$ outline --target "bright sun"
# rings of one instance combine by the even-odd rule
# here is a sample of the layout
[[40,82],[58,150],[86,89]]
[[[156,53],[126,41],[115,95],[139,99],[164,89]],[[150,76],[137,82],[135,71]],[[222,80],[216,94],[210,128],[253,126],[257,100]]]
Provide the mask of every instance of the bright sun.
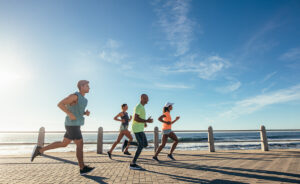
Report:
[[0,77],[1,83],[5,84],[6,85],[12,84],[16,84],[17,82],[21,80],[22,77],[21,74],[18,73],[14,71],[3,71],[1,68],[0,71]]
[[27,80],[30,76],[31,75],[28,69],[29,69],[27,64],[26,60],[21,52],[13,49],[7,49],[4,51],[0,52],[0,79],[1,83],[10,86],[14,86],[17,84],[21,84]]

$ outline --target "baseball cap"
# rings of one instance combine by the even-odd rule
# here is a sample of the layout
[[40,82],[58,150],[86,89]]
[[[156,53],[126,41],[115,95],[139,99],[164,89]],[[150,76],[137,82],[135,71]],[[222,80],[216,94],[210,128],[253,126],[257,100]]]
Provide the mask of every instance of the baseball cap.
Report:
[[168,107],[174,105],[174,103],[168,102],[167,102],[164,107]]

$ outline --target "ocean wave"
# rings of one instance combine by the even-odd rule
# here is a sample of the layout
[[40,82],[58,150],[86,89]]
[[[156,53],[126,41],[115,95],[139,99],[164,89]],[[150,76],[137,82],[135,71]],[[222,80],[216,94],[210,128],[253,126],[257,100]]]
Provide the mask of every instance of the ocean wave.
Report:
[[300,139],[300,135],[267,135],[267,138],[270,139]]

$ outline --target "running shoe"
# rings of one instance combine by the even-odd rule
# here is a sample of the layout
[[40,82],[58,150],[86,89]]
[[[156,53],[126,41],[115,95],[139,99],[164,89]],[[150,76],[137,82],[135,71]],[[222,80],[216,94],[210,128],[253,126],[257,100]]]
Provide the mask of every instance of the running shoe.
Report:
[[130,164],[130,169],[135,170],[142,170],[142,169],[139,165],[135,164]]
[[129,141],[125,140],[122,147],[122,151],[123,153],[128,144],[128,142]]
[[173,160],[175,160],[173,156],[171,155],[173,154],[168,154],[167,157]]
[[80,174],[81,176],[85,175],[90,172],[94,169],[96,168],[94,167],[84,166],[84,167],[81,171],[80,169]]
[[130,155],[132,154],[127,151],[123,153],[126,155]]
[[107,152],[108,155],[110,159],[112,159],[111,155],[113,155],[109,152]]
[[39,150],[41,149],[41,147],[36,145],[33,150],[31,158],[31,162],[33,162],[33,161],[36,156],[40,156],[41,154]]
[[153,158],[152,156],[153,160],[158,161],[156,162],[160,162],[157,156],[153,156]]

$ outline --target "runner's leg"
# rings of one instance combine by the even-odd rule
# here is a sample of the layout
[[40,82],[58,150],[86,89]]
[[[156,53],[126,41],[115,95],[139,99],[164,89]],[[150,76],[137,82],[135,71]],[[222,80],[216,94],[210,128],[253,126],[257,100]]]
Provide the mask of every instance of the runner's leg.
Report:
[[124,131],[125,136],[129,139],[128,142],[126,149],[125,147],[125,152],[127,152],[131,142],[132,142],[133,139],[129,131],[127,130]]
[[145,149],[148,145],[148,142],[146,136],[146,135],[143,131],[142,138],[143,142],[143,146]]
[[118,143],[120,142],[124,135],[124,133],[122,130],[119,134],[118,138],[117,139],[112,146],[109,152],[109,153],[113,153],[112,152]]
[[79,166],[81,170],[82,170],[84,166],[83,157],[83,139],[78,139],[80,140],[74,140],[74,142],[76,145],[76,154]]
[[172,147],[170,151],[170,154],[171,156],[174,151],[178,143],[178,139],[175,133],[173,132],[172,131],[169,135],[170,138],[174,141]]
[[42,153],[48,150],[53,149],[59,148],[61,147],[65,147],[69,144],[70,144],[72,140],[64,137],[63,141],[54,142],[40,149],[39,152]]
[[138,158],[143,148],[147,146],[148,145],[147,140],[145,136],[145,133],[143,132],[138,132],[140,133],[135,133],[135,136],[137,141],[138,147],[132,162],[134,165],[136,162],[136,161]]
[[168,138],[168,135],[163,134],[162,141],[162,143],[158,148],[154,156],[155,157],[159,156],[158,155],[165,146],[167,142]]

